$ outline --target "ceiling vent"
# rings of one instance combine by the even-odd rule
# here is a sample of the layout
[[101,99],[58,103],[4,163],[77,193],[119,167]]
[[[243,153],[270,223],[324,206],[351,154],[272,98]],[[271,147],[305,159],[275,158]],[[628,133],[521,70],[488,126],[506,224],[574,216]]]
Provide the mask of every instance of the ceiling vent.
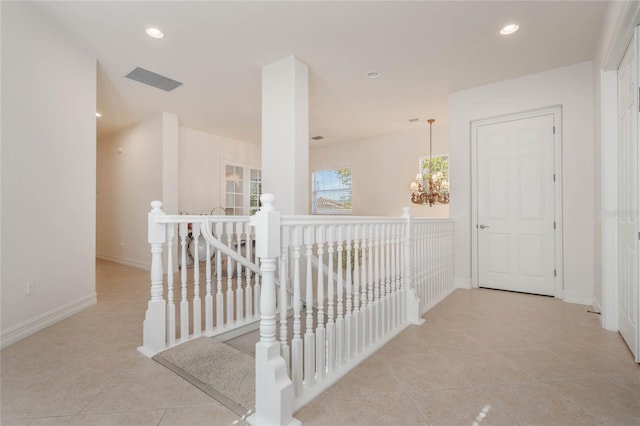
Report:
[[318,140],[322,140],[325,138],[322,136],[315,136],[310,139],[318,141]]
[[177,81],[161,75],[139,67],[136,67],[135,69],[125,76],[125,77],[138,82],[169,92],[182,85],[183,83]]

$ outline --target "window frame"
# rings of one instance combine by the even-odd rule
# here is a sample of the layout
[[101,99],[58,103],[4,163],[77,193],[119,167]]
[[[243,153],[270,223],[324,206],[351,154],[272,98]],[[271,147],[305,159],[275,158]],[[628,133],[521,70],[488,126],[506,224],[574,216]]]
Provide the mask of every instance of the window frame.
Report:
[[[262,190],[262,172],[261,168],[252,164],[245,163],[232,160],[223,160],[221,170],[221,192],[222,204],[226,214],[232,216],[248,216],[255,213],[260,206],[259,198]],[[227,190],[227,182],[237,182],[240,180],[227,180],[227,167],[229,166],[242,169],[241,191],[235,191],[231,193],[235,196],[241,196],[242,206],[237,206],[236,202],[231,206],[227,204],[229,192]],[[252,187],[252,170],[258,171],[259,183],[258,206],[251,206],[252,195],[251,191]],[[237,172],[234,168],[234,177]],[[237,212],[241,209],[241,213]]]
[[[351,166],[345,166],[341,167],[338,167],[315,170],[311,172],[311,213],[314,215],[351,215],[353,211],[353,170]],[[316,174],[323,172],[336,172],[343,169],[348,169],[351,173],[351,183],[348,188],[349,192],[349,196],[351,203],[351,208],[347,209],[327,209],[319,211],[317,207],[317,199],[318,191],[316,187]],[[345,188],[335,188],[331,189],[325,189],[321,190],[320,194],[344,190]]]

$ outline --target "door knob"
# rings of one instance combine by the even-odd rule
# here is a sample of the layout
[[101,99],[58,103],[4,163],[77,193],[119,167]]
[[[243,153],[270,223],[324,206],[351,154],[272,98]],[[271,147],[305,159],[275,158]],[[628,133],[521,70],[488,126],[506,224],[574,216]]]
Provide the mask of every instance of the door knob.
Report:
[[479,225],[479,228],[482,229],[489,228],[489,226],[487,225],[481,224],[483,225]]

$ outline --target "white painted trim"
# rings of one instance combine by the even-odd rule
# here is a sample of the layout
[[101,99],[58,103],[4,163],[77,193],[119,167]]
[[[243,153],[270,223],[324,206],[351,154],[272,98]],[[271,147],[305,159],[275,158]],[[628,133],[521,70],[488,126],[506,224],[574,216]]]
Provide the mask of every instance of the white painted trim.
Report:
[[603,70],[608,70],[617,71],[619,65],[625,53],[630,40],[632,39],[635,29],[640,23],[640,2],[634,1],[626,1],[618,17],[613,35],[610,43],[604,55],[603,63]]
[[4,348],[39,331],[89,307],[97,303],[97,299],[96,292],[85,297],[52,310],[44,313],[14,326],[2,331],[0,335],[0,348]]
[[600,304],[596,298],[594,296],[592,305],[595,311],[600,313],[602,312],[602,308]]
[[589,306],[593,306],[593,298],[591,295],[587,295],[569,292],[565,291],[562,299],[564,302]]
[[[607,212],[615,212],[617,208],[617,69],[630,41],[633,37],[636,26],[640,23],[640,2],[630,1],[624,4],[617,20],[611,41],[605,52],[601,70],[602,74],[601,97],[601,132],[603,211],[602,240],[602,326],[607,330],[618,331],[618,281],[617,270],[618,266],[617,253],[618,238],[617,233],[617,219],[607,217]],[[606,194],[616,194],[615,198]]]
[[109,261],[127,266],[133,267],[149,271],[152,269],[150,263],[146,263],[140,262],[136,260],[119,257],[106,254],[102,253],[96,253],[96,258],[103,260]]
[[476,281],[475,286],[471,281],[465,280],[456,279],[455,281],[454,279],[454,287],[457,289],[470,289],[478,286]]
[[535,117],[543,115],[553,115],[556,130],[554,136],[554,172],[556,176],[555,193],[555,221],[557,226],[555,234],[555,267],[557,274],[555,278],[555,298],[563,298],[563,248],[562,177],[562,105],[558,105],[544,108],[477,120],[470,122],[471,166],[471,247],[472,251],[471,256],[472,268],[471,287],[478,288],[478,243],[477,228],[478,224],[477,197],[477,127],[486,125]]
[[601,188],[602,204],[602,236],[602,252],[601,256],[602,266],[602,290],[601,301],[602,327],[611,331],[618,331],[618,249],[617,208],[617,75],[617,71],[601,71],[601,150],[602,184]]

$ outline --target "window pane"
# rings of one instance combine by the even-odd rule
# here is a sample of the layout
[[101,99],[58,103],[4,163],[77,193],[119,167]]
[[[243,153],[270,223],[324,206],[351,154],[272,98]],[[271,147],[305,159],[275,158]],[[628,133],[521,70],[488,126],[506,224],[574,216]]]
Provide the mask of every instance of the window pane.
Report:
[[351,169],[344,168],[340,169],[327,170],[315,172],[312,179],[312,185],[313,191],[312,195],[313,207],[313,213],[318,214],[350,214],[352,209],[352,182]]

